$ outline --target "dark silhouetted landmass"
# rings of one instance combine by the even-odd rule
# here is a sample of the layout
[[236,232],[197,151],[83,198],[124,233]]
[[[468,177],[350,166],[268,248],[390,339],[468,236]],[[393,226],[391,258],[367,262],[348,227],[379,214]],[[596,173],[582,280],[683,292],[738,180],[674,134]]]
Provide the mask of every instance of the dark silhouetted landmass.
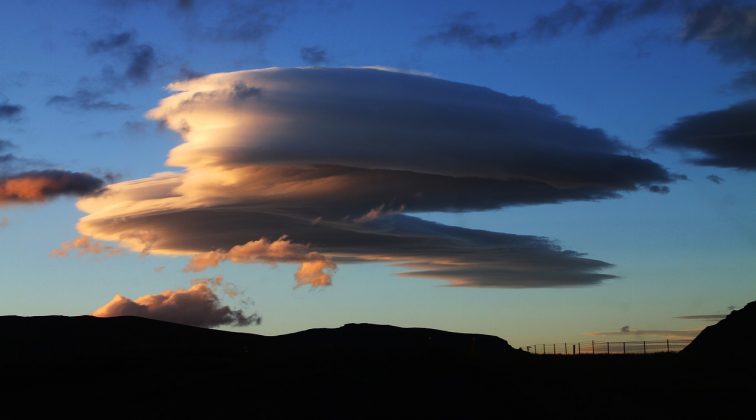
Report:
[[724,319],[715,324],[704,329],[681,353],[685,356],[700,359],[720,360],[725,363],[730,363],[734,361],[743,362],[752,361],[756,355],[756,301],[750,303],[740,310],[733,311]]
[[[742,364],[738,370],[721,369],[706,356],[691,358],[673,354],[597,356],[536,356],[512,348],[505,340],[491,336],[366,324],[349,324],[337,329],[316,329],[274,337],[218,331],[132,317],[102,318],[87,317],[26,317],[0,316],[0,368],[3,380],[2,400],[11,405],[31,398],[39,403],[25,406],[29,413],[45,408],[84,413],[174,417],[208,415],[213,418],[240,413],[249,418],[478,418],[540,417],[683,418],[691,416],[730,417],[749,402],[755,390],[752,384],[753,362]],[[742,322],[733,314],[721,323]]]

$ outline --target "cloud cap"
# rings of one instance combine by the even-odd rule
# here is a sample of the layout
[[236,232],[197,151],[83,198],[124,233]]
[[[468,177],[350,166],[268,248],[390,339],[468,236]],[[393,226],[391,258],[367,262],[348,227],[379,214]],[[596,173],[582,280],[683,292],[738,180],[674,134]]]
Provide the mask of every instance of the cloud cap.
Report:
[[117,240],[130,230],[155,231],[154,253],[190,254],[226,250],[266,238],[286,237],[293,243],[305,245],[325,258],[300,269],[297,282],[324,283],[325,277],[303,275],[318,265],[334,270],[335,266],[325,262],[383,261],[407,268],[406,275],[443,279],[456,286],[497,287],[544,287],[593,284],[614,276],[599,273],[611,265],[562,249],[546,238],[489,232],[445,226],[400,213],[497,209],[505,206],[608,198],[641,188],[664,192],[674,177],[654,162],[631,155],[627,147],[598,129],[582,127],[549,106],[525,97],[514,97],[485,88],[379,68],[273,68],[210,75],[169,85],[176,92],[148,114],[182,135],[183,143],[172,150],[166,164],[184,168],[184,172],[164,172],[148,178],[111,184],[105,194],[79,201],[79,207],[88,214],[78,223],[81,233],[100,239]]

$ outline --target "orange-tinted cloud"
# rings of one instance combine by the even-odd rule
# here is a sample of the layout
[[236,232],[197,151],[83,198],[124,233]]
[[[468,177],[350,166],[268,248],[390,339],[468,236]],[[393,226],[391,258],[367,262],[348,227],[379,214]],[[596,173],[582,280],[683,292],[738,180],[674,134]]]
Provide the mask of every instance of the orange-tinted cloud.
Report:
[[256,314],[246,314],[241,310],[233,309],[223,304],[207,282],[196,282],[189,289],[166,290],[160,293],[144,295],[133,300],[118,294],[108,303],[94,311],[92,315],[99,317],[135,316],[200,327],[214,327],[223,325],[244,326],[260,322],[260,317]]
[[71,195],[82,196],[92,194],[100,190],[104,184],[102,180],[89,174],[59,170],[46,170],[42,171],[31,171],[18,174],[0,177],[0,205],[15,203],[40,202],[61,195]]
[[69,253],[75,250],[78,252],[78,256],[82,256],[88,254],[99,254],[107,256],[117,255],[122,253],[123,249],[94,240],[90,237],[84,236],[80,236],[72,240],[64,242],[57,248],[50,252],[50,256],[63,257],[69,256]]
[[193,279],[191,282],[192,285],[200,284],[204,284],[208,286],[211,290],[215,291],[219,289],[228,297],[233,299],[239,296],[241,293],[236,285],[232,283],[225,281],[223,276],[218,275],[214,277]]
[[305,285],[309,285],[312,287],[331,286],[332,272],[337,269],[336,264],[332,261],[323,257],[318,257],[302,262],[299,268],[295,274],[296,283],[297,287]]
[[336,270],[337,266],[333,261],[318,252],[310,251],[309,246],[293,243],[284,236],[282,237],[272,242],[265,238],[234,246],[227,251],[221,249],[193,255],[190,261],[184,269],[185,272],[200,272],[210,267],[215,267],[222,261],[229,261],[235,263],[250,263],[259,262],[271,264],[282,262],[300,262],[301,264],[295,276],[297,286],[308,285],[312,287],[331,286],[331,271]]

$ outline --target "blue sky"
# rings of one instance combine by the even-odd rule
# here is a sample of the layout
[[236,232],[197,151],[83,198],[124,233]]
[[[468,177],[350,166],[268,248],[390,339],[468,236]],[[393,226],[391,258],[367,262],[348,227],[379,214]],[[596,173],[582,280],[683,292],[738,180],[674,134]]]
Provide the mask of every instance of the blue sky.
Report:
[[[432,74],[436,78],[484,87],[513,96],[523,96],[551,105],[583,126],[599,128],[670,171],[688,178],[669,184],[670,192],[662,195],[640,190],[613,199],[518,206],[486,211],[416,213],[420,218],[468,228],[548,237],[564,247],[615,265],[607,271],[621,278],[581,287],[529,288],[444,287],[439,281],[393,276],[399,269],[379,263],[340,264],[329,288],[294,288],[291,279],[297,264],[234,264],[227,262],[207,272],[235,283],[252,301],[263,323],[234,329],[270,335],[349,322],[370,322],[497,334],[518,346],[532,343],[585,340],[587,332],[619,330],[623,326],[645,330],[683,330],[703,327],[705,322],[674,319],[680,315],[727,314],[729,306],[741,307],[756,296],[756,233],[754,171],[744,168],[700,166],[685,160],[696,153],[649,147],[659,131],[682,117],[722,109],[754,97],[752,88],[730,86],[740,73],[752,69],[752,58],[726,59],[713,50],[707,37],[684,40],[685,21],[695,9],[670,8],[630,21],[616,21],[598,33],[589,32],[590,18],[565,25],[561,34],[544,38],[527,35],[536,18],[562,9],[565,1],[395,2],[341,1],[327,2],[207,2],[135,1],[3,1],[0,16],[0,102],[24,107],[14,118],[0,119],[0,138],[14,143],[13,155],[48,162],[49,166],[99,175],[115,173],[123,182],[171,169],[164,165],[168,152],[181,142],[180,136],[143,116],[170,93],[164,87],[188,71],[203,74],[261,68],[307,66],[301,48],[313,47],[325,54],[321,67],[383,66]],[[63,197],[41,203],[0,206],[0,219],[8,222],[0,231],[0,314],[88,314],[119,293],[131,298],[185,286],[198,275],[182,272],[187,256],[138,255],[49,257],[50,250],[78,236],[76,198]],[[152,54],[145,79],[125,77],[132,50],[92,51],[93,43],[127,32],[132,48],[151,48]],[[518,33],[518,41],[505,46],[439,37],[454,22],[468,24],[484,35]],[[53,103],[52,96],[70,96],[82,89],[97,93],[98,99],[127,109],[90,109]],[[700,2],[752,11],[753,2]],[[238,22],[255,29],[251,33],[229,32]],[[597,3],[575,2],[590,14]],[[712,173],[725,180],[720,184],[706,179]],[[240,304],[225,296],[228,305]]]

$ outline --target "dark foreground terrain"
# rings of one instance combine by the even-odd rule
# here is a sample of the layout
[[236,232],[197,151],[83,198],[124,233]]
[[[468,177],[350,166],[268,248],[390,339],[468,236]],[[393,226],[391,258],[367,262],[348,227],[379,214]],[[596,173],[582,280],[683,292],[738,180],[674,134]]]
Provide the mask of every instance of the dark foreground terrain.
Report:
[[317,329],[273,338],[203,329],[138,318],[48,317],[0,317],[0,365],[3,407],[20,406],[30,417],[45,410],[139,417],[208,415],[211,419],[229,415],[257,418],[502,418],[518,417],[585,418],[751,418],[756,394],[753,360],[756,307],[753,303],[707,330],[681,354],[610,356],[533,356],[512,348],[503,340],[496,337],[353,323],[336,329]]

